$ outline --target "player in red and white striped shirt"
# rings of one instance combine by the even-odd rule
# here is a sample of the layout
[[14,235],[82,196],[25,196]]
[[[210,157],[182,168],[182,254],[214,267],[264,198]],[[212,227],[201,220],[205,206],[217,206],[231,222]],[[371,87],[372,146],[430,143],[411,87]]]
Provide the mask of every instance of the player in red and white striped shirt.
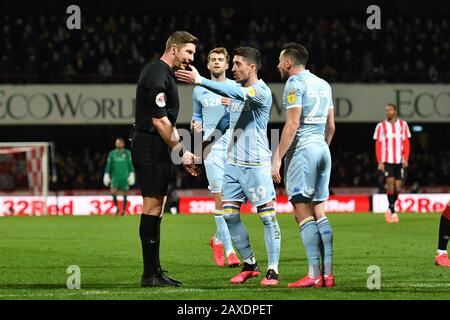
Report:
[[395,211],[395,204],[402,187],[403,169],[408,167],[408,163],[410,151],[410,140],[411,134],[407,122],[403,120],[398,119],[397,114],[397,106],[391,103],[385,107],[385,111],[387,119],[377,124],[373,138],[376,140],[375,146],[378,165],[378,170],[384,173],[386,180],[386,188],[389,205],[389,209],[386,213],[386,222],[399,222],[398,216]]

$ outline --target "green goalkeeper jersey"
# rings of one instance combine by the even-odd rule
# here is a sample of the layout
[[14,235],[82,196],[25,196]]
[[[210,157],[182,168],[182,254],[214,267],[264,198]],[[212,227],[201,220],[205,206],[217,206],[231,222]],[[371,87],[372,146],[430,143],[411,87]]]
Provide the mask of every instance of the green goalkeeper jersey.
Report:
[[127,179],[127,178],[131,172],[134,172],[134,169],[132,163],[130,150],[124,148],[120,150],[116,149],[109,152],[105,170],[105,173],[109,173],[114,180],[119,179]]

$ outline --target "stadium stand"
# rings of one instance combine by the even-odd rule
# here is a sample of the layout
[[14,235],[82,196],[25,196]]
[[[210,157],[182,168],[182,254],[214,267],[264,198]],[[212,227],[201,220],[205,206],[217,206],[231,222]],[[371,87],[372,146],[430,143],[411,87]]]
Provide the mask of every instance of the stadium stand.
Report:
[[212,14],[191,9],[179,14],[163,12],[156,18],[146,13],[134,14],[105,14],[87,15],[83,17],[83,32],[70,31],[65,28],[65,16],[52,14],[3,14],[0,18],[0,82],[19,83],[136,83],[137,72],[146,62],[156,59],[169,32],[182,26],[200,37],[201,41],[196,58],[201,71],[205,71],[204,60],[209,49],[220,45],[230,49],[240,45],[254,46],[263,52],[263,69],[261,75],[268,82],[280,81],[275,68],[280,46],[287,41],[298,41],[307,44],[313,58],[309,69],[332,82],[376,82],[431,83],[446,82],[450,81],[450,24],[446,15],[439,18],[423,16],[386,18],[381,31],[368,30],[361,22],[362,18],[358,16],[347,16],[331,19],[324,16],[306,16],[299,20],[271,12],[245,19],[233,9],[225,7]]

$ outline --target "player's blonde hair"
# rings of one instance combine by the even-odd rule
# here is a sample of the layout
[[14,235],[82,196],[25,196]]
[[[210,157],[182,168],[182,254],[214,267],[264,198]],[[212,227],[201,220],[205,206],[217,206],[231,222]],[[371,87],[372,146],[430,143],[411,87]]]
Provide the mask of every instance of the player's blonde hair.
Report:
[[179,48],[183,47],[183,45],[190,43],[195,44],[193,45],[197,46],[199,42],[198,38],[186,31],[180,30],[171,34],[166,42],[166,46],[165,50],[166,52],[170,49],[173,44],[176,44]]
[[212,49],[208,54],[207,60],[209,63],[210,59],[210,56],[214,53],[219,54],[223,54],[225,57],[227,63],[229,63],[229,55],[227,49],[223,47],[219,47]]

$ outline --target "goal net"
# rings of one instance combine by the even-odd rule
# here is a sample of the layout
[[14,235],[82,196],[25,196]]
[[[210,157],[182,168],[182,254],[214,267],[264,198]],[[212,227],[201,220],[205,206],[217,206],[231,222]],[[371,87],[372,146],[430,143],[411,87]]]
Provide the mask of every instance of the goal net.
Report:
[[[49,178],[49,152],[51,143],[47,142],[4,142],[0,144],[0,196],[7,196],[12,199],[19,196],[31,196],[43,204],[38,213],[44,214],[46,213]],[[14,214],[14,201],[10,200],[11,204],[6,211],[11,211],[10,214]],[[0,207],[5,204],[0,203]]]

